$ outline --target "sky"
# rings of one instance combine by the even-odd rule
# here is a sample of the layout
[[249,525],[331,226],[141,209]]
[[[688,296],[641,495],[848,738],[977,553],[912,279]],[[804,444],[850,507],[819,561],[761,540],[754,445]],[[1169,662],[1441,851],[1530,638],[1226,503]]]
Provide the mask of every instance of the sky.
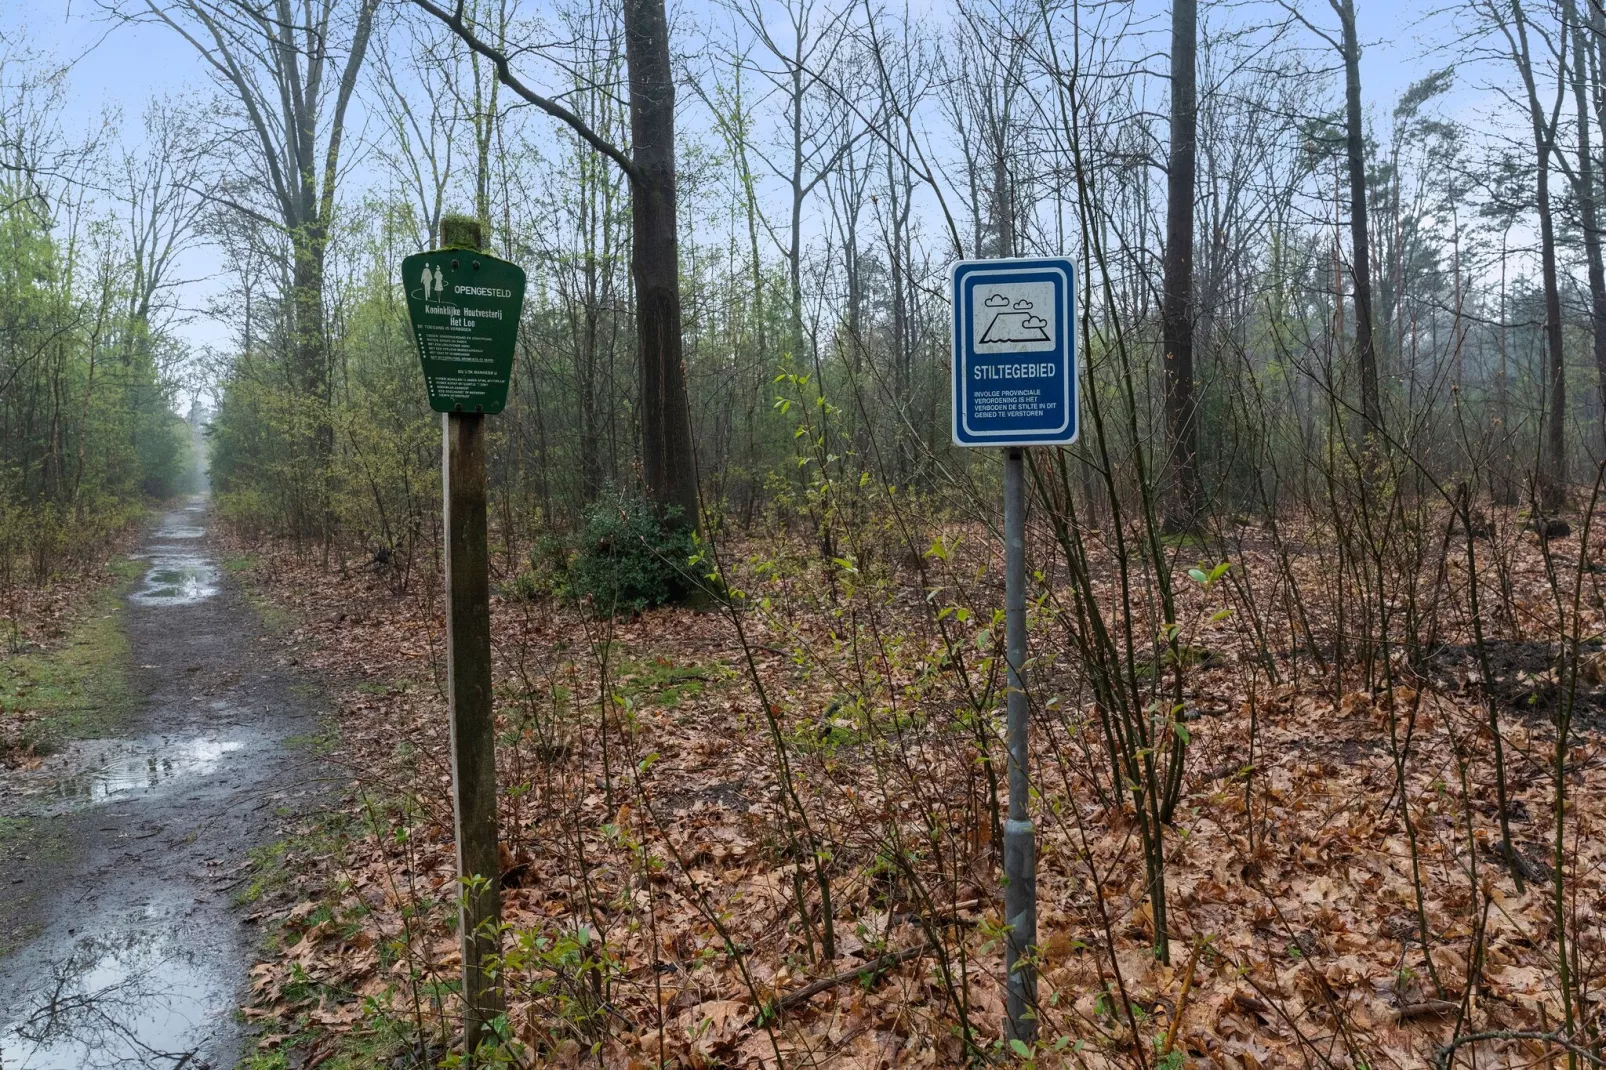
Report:
[[[149,100],[211,89],[203,61],[188,43],[163,25],[113,24],[98,0],[44,0],[38,3],[0,2],[0,34],[11,41],[20,39],[59,62],[71,64],[64,124],[71,135],[97,128],[108,109],[122,109],[121,136],[135,144],[141,135],[140,117]],[[1422,0],[1357,0],[1358,29],[1363,43],[1362,85],[1376,122],[1385,121],[1392,102],[1413,81],[1455,58],[1424,43],[1424,37],[1445,24]],[[178,300],[189,312],[177,330],[194,347],[225,347],[229,340],[228,326],[204,314],[207,300],[223,290],[222,263],[215,250],[202,245],[188,252],[178,272],[186,281]],[[1481,93],[1465,83],[1450,101],[1450,112],[1476,108]],[[1326,27],[1337,22],[1323,0],[1305,0],[1313,21]],[[695,16],[708,7],[706,0],[694,0],[683,6],[692,19],[677,22],[681,26],[703,21]],[[1141,6],[1163,11],[1164,0],[1135,0]],[[1201,6],[1205,18],[1215,21],[1208,0]],[[681,47],[696,48],[697,42],[684,42]]]

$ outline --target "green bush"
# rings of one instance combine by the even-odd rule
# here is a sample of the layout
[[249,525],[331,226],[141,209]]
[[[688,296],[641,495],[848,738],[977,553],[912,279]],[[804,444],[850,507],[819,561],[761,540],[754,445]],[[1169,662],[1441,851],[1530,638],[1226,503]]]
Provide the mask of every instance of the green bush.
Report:
[[223,491],[215,495],[215,507],[220,518],[225,524],[251,542],[257,542],[276,529],[276,516],[274,504],[263,490],[256,487],[244,487],[237,490]]
[[538,535],[528,557],[528,567],[517,575],[505,591],[507,595],[518,600],[533,601],[562,595],[568,578],[572,549],[566,540],[557,533],[546,531]]
[[688,562],[695,551],[695,532],[676,522],[677,513],[661,522],[645,499],[632,495],[608,495],[588,509],[576,553],[568,565],[564,594],[577,601],[589,601],[598,613],[638,612],[648,607],[685,599],[693,588]]

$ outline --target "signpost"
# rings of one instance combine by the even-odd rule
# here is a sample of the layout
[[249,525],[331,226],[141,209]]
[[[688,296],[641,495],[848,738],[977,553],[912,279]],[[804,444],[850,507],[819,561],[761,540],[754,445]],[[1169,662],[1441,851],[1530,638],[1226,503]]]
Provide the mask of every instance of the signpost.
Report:
[[1027,805],[1029,796],[1027,738],[1029,707],[1023,678],[1027,647],[1024,544],[1025,500],[1023,448],[1030,445],[1070,445],[1079,433],[1074,264],[1064,257],[961,261],[952,266],[953,334],[953,441],[962,447],[1003,447],[1006,595],[1007,731],[1009,813],[1004,825],[1005,920],[1010,929],[1006,942],[1006,1035],[1029,1043],[1036,1035],[1036,973],[1030,950],[1036,945],[1035,836]]
[[464,1015],[463,1050],[471,1062],[486,1026],[505,1010],[501,990],[486,965],[499,951],[499,877],[489,601],[484,417],[505,407],[525,287],[522,268],[480,252],[484,242],[477,220],[449,216],[441,223],[444,249],[408,256],[401,262],[407,306],[432,409],[443,414],[443,486],[446,557],[448,678],[454,810],[459,879]]
[[[525,274],[519,266],[469,249],[457,248],[420,253],[403,258],[402,266],[409,316],[420,355],[431,407],[435,412],[495,415],[505,407],[525,286]],[[444,239],[451,245],[451,235],[448,231]]]

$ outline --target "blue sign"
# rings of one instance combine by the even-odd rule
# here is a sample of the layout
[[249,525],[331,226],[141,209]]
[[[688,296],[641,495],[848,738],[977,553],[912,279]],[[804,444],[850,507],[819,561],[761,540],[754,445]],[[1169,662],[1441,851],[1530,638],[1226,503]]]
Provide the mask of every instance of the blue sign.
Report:
[[1074,264],[1064,257],[959,261],[952,267],[953,323],[953,441],[961,446],[1069,445],[1078,437],[1078,391],[1075,334]]

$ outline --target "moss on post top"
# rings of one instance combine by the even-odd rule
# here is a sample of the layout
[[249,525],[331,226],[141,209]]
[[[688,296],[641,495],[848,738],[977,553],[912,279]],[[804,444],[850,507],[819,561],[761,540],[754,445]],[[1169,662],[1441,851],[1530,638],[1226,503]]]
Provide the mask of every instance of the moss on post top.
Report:
[[485,245],[483,228],[480,220],[470,216],[458,214],[448,214],[441,219],[440,230],[443,248],[461,248],[484,251]]

